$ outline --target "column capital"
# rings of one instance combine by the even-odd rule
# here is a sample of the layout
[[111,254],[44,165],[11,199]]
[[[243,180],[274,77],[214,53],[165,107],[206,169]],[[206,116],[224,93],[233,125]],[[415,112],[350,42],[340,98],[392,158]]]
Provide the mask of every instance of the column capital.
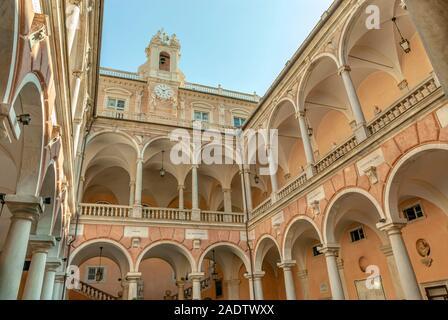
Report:
[[241,282],[241,280],[237,279],[229,279],[231,280],[227,279],[229,280],[224,280],[223,283],[231,286],[235,286],[240,284]]
[[69,3],[78,7],[82,6],[81,5],[82,0],[69,0]]
[[178,185],[178,189],[176,190],[180,191],[181,190],[185,190],[185,186],[180,184]]
[[377,229],[379,230],[387,233],[387,235],[400,234],[401,234],[401,229],[406,226],[407,222],[407,221],[403,219],[402,221],[396,222],[381,222],[376,225]]
[[296,261],[294,260],[286,260],[279,263],[277,263],[277,266],[282,269],[287,270],[291,270],[295,265],[296,267]]
[[72,72],[72,74],[75,78],[80,79],[82,78],[84,72],[81,70],[76,70]]
[[42,198],[30,195],[7,195],[5,198],[5,202],[14,218],[31,220],[32,221],[37,220],[42,213],[43,213],[44,207]]
[[188,279],[195,280],[200,280],[198,281],[202,280],[205,275],[205,273],[201,272],[194,272],[196,273],[191,273],[188,275]]
[[54,237],[53,236],[41,235],[32,235],[30,236],[29,245],[30,249],[33,254],[36,253],[48,253],[48,252],[51,248],[55,246],[56,242]]
[[187,281],[181,280],[177,280],[176,282],[176,286],[180,288],[183,288],[185,286],[186,282]]
[[49,271],[57,272],[57,271],[62,264],[62,260],[58,258],[48,258],[46,264],[46,270]]
[[265,272],[263,271],[259,271],[257,272],[252,273],[254,274],[246,273],[245,272],[244,277],[249,280],[260,280],[265,276]]
[[324,245],[318,250],[322,253],[327,257],[328,256],[333,256],[337,257],[339,253],[340,247],[340,245],[336,244],[328,244]]
[[301,270],[297,272],[297,275],[299,279],[304,279],[308,278],[308,270],[306,269],[302,270]]
[[65,272],[57,272],[55,278],[55,282],[62,283],[65,281],[66,276]]
[[143,163],[144,160],[142,156],[138,156],[136,160],[137,164],[139,163]]
[[301,110],[295,113],[295,115],[296,119],[305,118],[306,116],[306,112],[305,110]]
[[232,189],[230,188],[222,188],[223,193],[232,193]]
[[129,282],[133,282],[137,281],[141,279],[142,273],[138,272],[129,272],[128,274],[127,272],[125,279]]
[[344,65],[340,67],[339,66],[338,73],[340,75],[341,75],[345,72],[351,72],[351,67],[348,65]]

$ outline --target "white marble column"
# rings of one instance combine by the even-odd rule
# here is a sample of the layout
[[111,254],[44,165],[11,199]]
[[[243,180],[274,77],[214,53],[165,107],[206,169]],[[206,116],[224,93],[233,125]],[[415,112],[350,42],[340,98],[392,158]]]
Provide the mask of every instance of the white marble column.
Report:
[[250,173],[250,169],[249,167],[245,167],[242,172],[242,173],[244,176],[244,186],[242,186],[242,188],[245,187],[245,192],[247,205],[247,209],[249,213],[253,211],[253,204],[252,199]]
[[[77,71],[73,71],[72,75],[74,76],[75,80],[74,88],[73,88],[71,100],[71,104],[72,118],[74,120],[78,117],[82,116],[82,111],[81,113],[78,109],[78,103],[80,90],[82,81],[82,78],[83,72],[78,70]],[[81,121],[78,122],[82,122],[82,119],[77,119]],[[78,130],[78,135],[79,133],[79,128]],[[75,144],[75,148],[77,147]],[[76,140],[76,135],[75,138]]]
[[40,300],[41,296],[45,273],[48,252],[51,248],[55,246],[55,242],[54,237],[46,236],[32,236],[29,243],[30,248],[32,253],[32,257],[30,267],[27,278],[22,299],[25,300]]
[[143,158],[139,157],[136,162],[136,174],[135,191],[134,204],[133,213],[133,217],[137,218],[141,218],[142,216],[142,194],[143,172]]
[[178,186],[179,198],[179,209],[182,210],[185,208],[184,199],[184,189],[185,189],[184,185],[180,185]]
[[268,153],[268,157],[270,173],[271,173],[270,177],[271,183],[273,202],[277,201],[276,200],[276,196],[278,191],[278,187],[277,170],[275,161],[273,158],[273,154],[274,153],[270,152],[271,147],[269,146],[267,147]]
[[129,197],[129,206],[133,206],[135,202],[135,185],[136,187],[135,181],[130,181],[129,186],[130,190]]
[[[252,300],[264,300],[263,287],[262,280],[263,276],[264,278],[265,272],[261,271],[257,272],[256,271],[253,275],[249,273],[245,273],[244,277],[249,280],[249,284],[250,298]],[[254,287],[252,290],[252,286]]]
[[333,300],[345,300],[345,297],[342,282],[340,276],[337,262],[337,258],[339,250],[339,246],[324,246],[320,251],[325,255],[330,284],[332,295]]
[[192,220],[195,221],[200,221],[201,219],[201,215],[199,207],[199,196],[198,175],[198,167],[197,165],[193,165],[192,170]]
[[233,190],[225,188],[227,189],[223,189],[224,208],[224,212],[228,213],[232,213],[232,206],[231,193],[232,191]]
[[54,286],[52,299],[55,300],[62,300],[62,291],[64,287],[65,275],[65,273],[63,272],[57,272],[55,276],[55,281]]
[[178,289],[178,300],[185,300],[184,289],[185,291],[185,281],[181,281],[183,280],[175,282]]
[[284,274],[284,278],[286,295],[286,299],[289,300],[297,300],[296,295],[294,279],[292,271],[292,268],[296,265],[296,261],[284,261],[280,263],[279,262],[278,267],[282,269]]
[[345,65],[339,68],[339,73],[342,78],[350,104],[353,115],[356,123],[355,134],[358,140],[359,141],[364,141],[367,137],[367,130],[365,126],[366,122],[358,96],[350,74],[351,70],[350,66]]
[[83,202],[84,190],[84,184],[85,180],[84,176],[81,176],[79,180],[78,193],[78,204],[82,203]]
[[54,294],[56,274],[58,269],[61,265],[62,263],[60,259],[51,258],[47,259],[44,280],[41,295],[41,300],[53,300],[53,294]]
[[314,156],[314,152],[312,146],[310,137],[308,131],[309,130],[305,117],[306,117],[305,112],[301,111],[297,115],[300,130],[306,158],[307,164],[305,170],[308,179],[312,177],[314,174],[314,165],[315,161]]
[[205,273],[193,273],[189,275],[189,278],[192,282],[192,291],[193,289],[192,295],[192,299],[195,300],[201,300],[201,290],[202,292],[201,283],[202,278],[203,280],[204,274]]
[[402,236],[401,229],[406,225],[403,223],[386,223],[376,225],[380,230],[385,232],[388,236],[394,256],[405,298],[408,300],[421,300],[422,297],[417,279]]
[[300,285],[302,292],[304,301],[305,300],[309,300],[309,286],[308,271],[306,270],[302,270],[297,273],[298,280],[299,279]]
[[232,279],[230,280],[224,280],[224,285],[226,286],[227,290],[228,301],[229,300],[239,300],[240,296],[239,294],[240,286],[241,281],[238,279]]
[[402,286],[400,281],[399,274],[392,249],[393,248],[389,245],[385,245],[380,248],[380,249],[386,257],[388,268],[392,281],[395,291],[396,297],[394,297],[398,300],[402,300],[405,298]]
[[128,284],[128,300],[136,300],[138,297],[138,282],[140,281],[142,273],[133,273],[129,272],[126,276],[126,280]]
[[67,41],[68,55],[71,53],[74,41],[79,24],[80,19],[81,7],[81,0],[69,0],[69,5],[67,5],[66,12],[67,16],[66,19],[67,37]]
[[24,262],[25,260],[32,223],[37,220],[43,209],[41,200],[33,196],[24,196],[8,195],[5,200],[9,210],[12,214],[11,221],[7,237],[0,256],[0,300],[16,300],[22,276]]

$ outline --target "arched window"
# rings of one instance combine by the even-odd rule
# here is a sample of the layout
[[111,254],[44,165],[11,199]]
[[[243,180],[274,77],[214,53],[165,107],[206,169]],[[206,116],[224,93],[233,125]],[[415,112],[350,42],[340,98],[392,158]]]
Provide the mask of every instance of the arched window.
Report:
[[159,69],[163,71],[170,71],[170,56],[169,54],[165,52],[161,52],[159,58]]

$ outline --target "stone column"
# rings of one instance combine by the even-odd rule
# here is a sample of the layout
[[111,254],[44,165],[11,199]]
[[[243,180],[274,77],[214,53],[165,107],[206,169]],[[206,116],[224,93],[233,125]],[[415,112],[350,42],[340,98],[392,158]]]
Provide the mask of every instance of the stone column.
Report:
[[385,223],[376,225],[380,230],[385,232],[388,236],[394,256],[405,298],[408,300],[421,300],[422,297],[418,283],[404,242],[402,236],[401,229],[406,225],[403,223]]
[[270,152],[271,148],[270,146],[267,146],[268,157],[270,173],[272,173],[270,176],[272,191],[273,198],[273,202],[277,201],[276,200],[276,196],[278,191],[278,189],[277,170],[275,162],[273,158],[273,155],[271,151]]
[[344,271],[344,263],[343,259],[339,258],[337,258],[337,264],[342,285],[344,294],[344,296],[348,298],[349,297],[348,292],[348,290],[345,276]]
[[41,296],[46,267],[46,263],[48,252],[51,248],[55,246],[55,241],[54,237],[48,236],[32,236],[29,243],[30,248],[32,253],[32,257],[30,267],[27,278],[22,299],[25,300],[40,300]]
[[141,278],[141,273],[135,272],[129,272],[126,276],[126,280],[128,283],[128,300],[136,300],[138,297],[138,282]]
[[343,65],[339,70],[339,74],[341,75],[346,91],[350,104],[353,115],[356,123],[355,134],[359,142],[360,142],[366,139],[368,135],[367,130],[365,126],[366,122],[365,117],[362,110],[361,104],[357,95],[356,90],[350,75],[351,69],[349,65]]
[[245,187],[245,191],[247,202],[247,210],[250,212],[248,213],[252,212],[253,208],[252,196],[251,191],[250,169],[249,167],[245,167],[243,170]]
[[298,272],[297,275],[300,282],[301,290],[302,288],[303,299],[305,300],[309,300],[309,285],[308,276],[308,272],[306,269]]
[[84,184],[85,180],[84,176],[81,176],[79,180],[78,193],[78,204],[81,204],[83,202],[84,188]]
[[64,285],[65,277],[65,273],[63,272],[57,272],[55,276],[55,280],[53,294],[52,300],[62,300],[62,292]]
[[305,118],[306,116],[304,111],[302,111],[297,114],[297,117],[299,121],[299,126],[301,133],[302,140],[304,148],[307,164],[305,171],[308,179],[312,177],[314,174],[314,165],[315,161],[314,157],[314,153],[311,142],[309,133],[308,132],[309,129]]
[[142,194],[143,172],[143,158],[139,157],[136,162],[136,176],[135,191],[134,204],[133,213],[133,217],[137,218],[141,218],[142,216]]
[[224,212],[228,213],[232,213],[232,205],[231,194],[232,190],[230,189],[223,189],[224,207]]
[[289,300],[297,300],[296,296],[294,278],[292,272],[292,268],[296,265],[296,261],[284,261],[278,264],[279,268],[283,269],[285,285],[286,295],[286,299]]
[[192,170],[192,220],[195,221],[200,221],[200,218],[199,199],[198,176],[198,165],[193,165]]
[[[249,280],[249,287],[251,298],[251,300],[264,300],[263,289],[262,280],[263,276],[264,278],[265,272],[261,271],[253,274],[253,277],[250,273],[245,274],[245,278]],[[254,293],[252,290],[252,283],[254,287]]]
[[380,248],[380,249],[386,257],[389,272],[391,276],[392,281],[395,291],[397,300],[403,300],[404,296],[403,289],[400,282],[399,275],[396,263],[394,257],[392,249],[390,245],[385,245]]
[[448,95],[448,58],[447,60],[448,45],[446,39],[448,39],[448,2],[445,0],[428,0],[424,1],[418,0],[406,0],[405,2],[408,10],[425,47],[427,53],[446,95]]
[[339,250],[339,246],[324,246],[320,251],[325,255],[330,284],[332,295],[333,300],[345,300],[345,297],[343,287],[338,268],[337,262],[337,258]]
[[135,202],[135,181],[130,181],[129,187],[130,187],[129,204],[129,206],[133,206]]
[[227,293],[229,301],[230,300],[239,300],[240,296],[239,297],[240,282],[242,282],[238,279],[232,279],[230,280],[224,280],[224,284],[227,288]]
[[41,295],[41,300],[53,300],[53,296],[55,288],[55,284],[56,274],[58,269],[62,264],[61,259],[51,258],[47,260],[44,279]]
[[11,221],[7,237],[0,256],[0,300],[16,300],[22,276],[24,261],[25,261],[31,227],[33,222],[38,220],[39,216],[43,211],[42,200],[32,196],[24,196],[8,195],[5,200],[9,210],[12,214]]
[[179,198],[179,209],[182,210],[185,208],[184,199],[184,189],[185,189],[184,185],[180,185],[178,186]]
[[192,295],[192,299],[195,300],[201,300],[201,290],[202,292],[201,283],[202,278],[203,280],[204,274],[205,273],[193,273],[189,275],[189,279],[191,279],[192,283],[192,291],[193,289]]
[[66,18],[67,24],[66,22],[67,32],[67,41],[68,55],[70,55],[73,46],[76,33],[79,25],[81,9],[81,0],[69,0],[69,4],[66,9],[67,16]]
[[185,288],[185,281],[181,281],[183,280],[175,282],[178,289],[178,300],[185,300],[184,292]]
[[[81,85],[83,72],[79,70],[72,72],[72,74],[75,78],[75,82],[72,94],[71,104],[72,118],[73,120],[80,116],[82,117],[82,111],[79,115],[78,108],[78,104],[79,96]],[[78,122],[82,122],[82,120],[83,119],[77,119],[81,121]],[[78,135],[79,133],[79,127],[78,129]],[[75,144],[75,148],[77,147]],[[76,135],[75,138],[76,140]]]

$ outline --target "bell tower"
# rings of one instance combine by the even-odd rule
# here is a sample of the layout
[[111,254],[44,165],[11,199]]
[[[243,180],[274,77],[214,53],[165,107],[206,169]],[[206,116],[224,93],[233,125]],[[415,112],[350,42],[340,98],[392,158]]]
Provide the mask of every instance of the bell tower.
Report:
[[139,75],[150,80],[149,78],[154,78],[154,80],[163,80],[171,82],[175,82],[179,84],[183,83],[185,77],[179,68],[180,52],[181,46],[175,34],[170,36],[162,29],[157,32],[157,33],[151,40],[148,46],[145,50],[147,58],[146,63],[139,67],[138,71]]

